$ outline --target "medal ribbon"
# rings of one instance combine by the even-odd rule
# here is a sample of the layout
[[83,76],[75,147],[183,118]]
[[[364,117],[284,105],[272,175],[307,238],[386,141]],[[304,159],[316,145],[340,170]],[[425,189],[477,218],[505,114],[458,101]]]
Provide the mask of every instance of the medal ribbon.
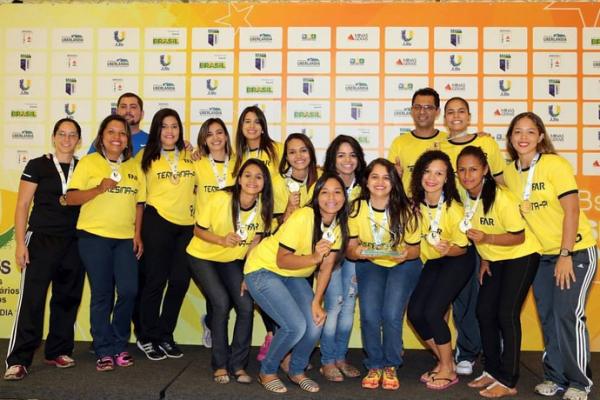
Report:
[[374,211],[370,202],[368,202],[369,210],[369,216],[371,232],[376,246],[381,246],[383,241],[383,237],[385,230],[390,231],[386,228],[388,225],[388,216],[387,211],[388,210],[384,211],[381,223],[379,225],[376,221]]
[[481,196],[483,189],[483,185],[485,185],[485,178],[483,178],[483,182],[482,187],[473,205],[471,207],[471,200],[467,191],[465,201],[464,217],[464,220],[470,222],[474,215],[477,209]]
[[75,159],[73,157],[71,160],[69,167],[68,173],[68,177],[65,177],[64,173],[61,167],[57,158],[56,154],[53,154],[52,157],[53,162],[61,180],[62,192],[62,194],[65,194],[67,190],[69,182],[71,180],[74,168],[74,163]]
[[442,191],[437,206],[435,217],[432,217],[429,205],[426,201],[428,215],[430,220],[430,227],[429,231],[432,232],[437,232],[439,227],[442,211],[442,206],[444,202],[444,195]]
[[286,185],[289,191],[290,183],[292,182],[296,182],[300,185],[300,189],[302,186],[306,186],[308,177],[308,174],[302,182],[299,182],[292,177],[292,168],[290,167],[286,173],[285,175],[286,179]]
[[[179,150],[176,147],[174,151],[166,151],[163,149],[161,149],[161,155],[167,162],[174,177],[178,175]],[[170,153],[174,154],[173,155],[173,159],[171,161]]]
[[112,174],[116,175],[120,175],[119,171],[120,169],[121,164],[123,160],[123,155],[121,154],[116,162],[112,162],[107,156],[103,149],[103,155],[112,171]]
[[248,226],[252,223],[256,216],[258,207],[258,201],[257,201],[252,211],[246,219],[245,223],[243,224],[242,225],[241,219],[241,215],[242,211],[238,204],[238,212],[237,229],[238,231]]
[[328,226],[330,227],[325,227],[324,223],[322,221],[320,228],[321,226],[322,236],[323,238],[328,237],[335,238],[334,230],[337,225],[337,219],[334,219],[332,223]]
[[[523,201],[528,201],[531,195],[533,177],[536,164],[540,157],[540,153],[536,153],[534,157],[531,162],[528,173],[527,181],[524,188],[523,195]],[[522,168],[519,159],[516,162],[520,176],[522,172]]]
[[220,176],[217,170],[216,163],[211,153],[208,158],[214,175],[216,179],[218,187],[221,189],[225,187],[226,183],[228,170],[229,158],[226,154],[226,157],[223,166],[223,172]]

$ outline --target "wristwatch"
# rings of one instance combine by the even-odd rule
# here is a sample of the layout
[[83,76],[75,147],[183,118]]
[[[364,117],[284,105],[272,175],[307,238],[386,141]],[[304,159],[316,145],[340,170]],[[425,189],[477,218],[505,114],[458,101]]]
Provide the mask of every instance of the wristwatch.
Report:
[[572,256],[573,252],[565,248],[561,248],[559,254],[562,257],[567,257]]

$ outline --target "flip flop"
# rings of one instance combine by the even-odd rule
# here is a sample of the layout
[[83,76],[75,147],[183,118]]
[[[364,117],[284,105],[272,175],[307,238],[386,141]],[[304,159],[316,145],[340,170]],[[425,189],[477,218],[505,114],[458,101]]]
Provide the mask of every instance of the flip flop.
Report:
[[480,391],[479,394],[484,397],[489,398],[500,398],[510,396],[516,396],[518,392],[515,388],[510,388],[497,381],[490,385],[485,389]]
[[327,364],[329,365],[324,365],[320,368],[319,372],[329,381],[336,382],[342,382],[344,379],[344,375],[343,377],[342,373],[338,367],[332,364]]
[[361,374],[360,370],[352,365],[347,363],[348,362],[345,362],[341,364],[336,364],[336,366],[346,378],[356,378],[361,376]]
[[[429,389],[434,390],[444,390],[458,383],[460,381],[459,380],[458,376],[453,379],[449,378],[437,378],[433,375],[431,381],[426,383],[426,387]],[[447,383],[443,385],[439,386],[433,385],[431,384],[436,381],[446,381]]]
[[[426,372],[422,375],[421,375],[420,379],[419,379],[421,383],[426,384],[431,381],[431,379],[435,374],[439,373],[432,370]],[[424,377],[427,376],[427,378]]]
[[319,392],[320,388],[318,384],[313,380],[309,378],[305,378],[297,382],[294,381],[290,378],[291,381],[299,386],[301,389],[310,393],[314,393]]
[[266,390],[275,393],[285,393],[287,392],[287,388],[279,378],[276,378],[270,381],[266,382],[263,381],[260,376],[259,376],[257,380]]

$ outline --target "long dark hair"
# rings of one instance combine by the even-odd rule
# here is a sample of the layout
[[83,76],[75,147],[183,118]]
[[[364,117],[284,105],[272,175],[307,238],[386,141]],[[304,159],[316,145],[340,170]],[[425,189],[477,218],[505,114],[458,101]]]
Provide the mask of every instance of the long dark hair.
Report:
[[307,189],[311,187],[313,183],[317,181],[317,166],[316,155],[314,147],[311,140],[305,135],[301,133],[292,133],[285,139],[284,145],[282,159],[279,165],[279,172],[281,175],[285,175],[291,166],[287,159],[287,154],[289,142],[294,139],[297,139],[303,142],[303,144],[307,147],[310,159],[308,167],[308,174],[306,184]]
[[235,184],[224,189],[225,190],[232,193],[231,211],[232,217],[232,223],[235,231],[239,215],[239,210],[241,190],[240,179],[246,168],[251,165],[255,165],[260,169],[263,176],[264,185],[259,197],[261,204],[261,217],[263,221],[264,229],[263,237],[269,235],[271,230],[271,222],[273,218],[273,210],[274,206],[272,182],[269,171],[265,164],[261,160],[255,159],[247,159],[241,167],[238,175],[237,175]]
[[405,226],[410,230],[416,230],[416,220],[413,216],[411,207],[411,203],[404,190],[401,179],[398,174],[394,165],[386,159],[382,158],[377,158],[369,163],[360,182],[361,190],[360,196],[352,202],[351,212],[351,216],[356,216],[360,212],[361,200],[368,202],[370,199],[370,193],[367,186],[369,176],[376,165],[383,166],[386,170],[390,177],[391,191],[389,195],[388,206],[390,222],[390,230],[393,234],[393,247],[397,246],[401,241],[403,237]]
[[161,143],[161,137],[162,125],[165,118],[171,116],[175,118],[179,127],[179,135],[176,144],[176,148],[181,152],[185,147],[183,136],[184,136],[183,126],[179,114],[174,110],[169,108],[165,108],[157,111],[152,120],[147,143],[144,149],[141,165],[144,172],[148,171],[152,163],[160,158],[162,146]]
[[338,135],[330,144],[326,152],[324,167],[325,171],[337,174],[336,163],[337,154],[341,145],[344,143],[348,143],[352,148],[357,157],[358,162],[356,170],[354,172],[356,181],[358,182],[362,179],[366,166],[363,149],[356,139],[347,135]]
[[209,156],[210,151],[206,142],[208,135],[210,126],[215,123],[219,124],[222,128],[225,134],[226,138],[226,143],[225,150],[228,158],[231,158],[232,152],[232,148],[229,133],[225,124],[223,120],[219,118],[209,118],[201,125],[197,139],[197,143],[198,149],[202,156]]
[[322,220],[320,210],[318,198],[326,182],[330,179],[336,180],[341,186],[344,197],[344,203],[342,207],[337,213],[336,217],[342,236],[342,241],[340,250],[336,256],[335,262],[336,266],[345,257],[345,250],[349,239],[348,218],[349,214],[348,209],[348,200],[346,191],[344,190],[345,186],[343,180],[334,172],[325,171],[321,177],[316,181],[313,196],[309,206],[314,210],[314,222],[312,240],[312,251],[314,252],[316,244],[322,237],[323,233],[321,229],[321,224]]
[[127,137],[127,144],[126,148],[122,151],[123,161],[125,161],[132,157],[133,147],[131,137],[131,132],[128,124],[125,118],[121,116],[114,114],[106,117],[101,123],[98,130],[97,135],[93,143],[96,152],[104,157],[104,149],[102,141],[104,131],[107,127],[110,122],[115,121],[121,122],[124,126]]
[[472,156],[479,160],[479,161],[483,169],[487,167],[487,172],[485,175],[482,189],[481,198],[483,204],[484,214],[486,214],[491,208],[495,200],[497,184],[491,172],[491,169],[488,163],[486,155],[480,147],[472,146],[467,146],[462,149],[457,158],[457,167],[461,158],[467,156]]
[[243,159],[244,153],[248,148],[247,141],[243,133],[243,126],[246,115],[251,112],[255,114],[262,129],[260,140],[259,149],[265,151],[271,161],[276,166],[279,162],[277,152],[275,146],[275,141],[271,139],[268,133],[268,127],[266,118],[262,110],[256,106],[249,106],[244,109],[239,118],[236,134],[235,143],[236,160],[233,171],[233,175],[238,175],[241,164]]
[[512,160],[518,160],[518,154],[511,142],[511,139],[516,123],[524,118],[530,119],[536,126],[542,138],[536,147],[536,151],[542,154],[556,154],[556,152],[550,137],[541,118],[536,114],[532,112],[523,112],[513,118],[507,130],[507,135],[506,142],[507,150]]
[[438,150],[431,150],[423,153],[416,162],[411,175],[411,184],[410,186],[412,195],[413,205],[416,210],[418,210],[420,205],[425,199],[425,192],[421,182],[426,169],[429,167],[430,163],[436,160],[440,160],[446,165],[447,171],[446,181],[443,186],[444,200],[448,209],[451,205],[452,201],[456,201],[460,203],[460,197],[456,185],[455,173],[449,158],[447,154]]

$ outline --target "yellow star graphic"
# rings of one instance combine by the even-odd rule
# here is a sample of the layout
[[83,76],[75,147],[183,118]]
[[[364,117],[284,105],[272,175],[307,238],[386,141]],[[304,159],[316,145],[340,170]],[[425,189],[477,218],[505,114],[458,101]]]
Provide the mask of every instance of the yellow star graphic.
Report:
[[235,27],[236,35],[240,26],[245,26],[249,27],[252,26],[248,19],[250,14],[252,11],[254,6],[252,5],[242,8],[230,2],[228,5],[228,14],[220,18],[215,20],[215,23],[231,27]]

